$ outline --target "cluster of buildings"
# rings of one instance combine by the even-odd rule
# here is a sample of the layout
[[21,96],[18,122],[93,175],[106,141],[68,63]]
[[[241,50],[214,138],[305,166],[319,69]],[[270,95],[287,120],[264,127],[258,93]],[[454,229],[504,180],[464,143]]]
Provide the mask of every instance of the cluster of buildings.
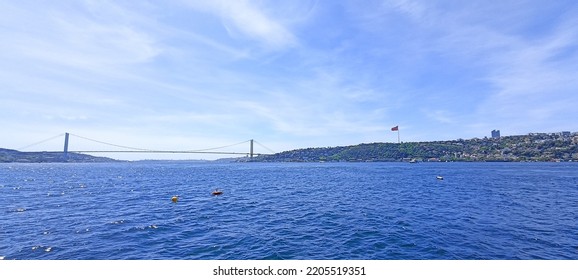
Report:
[[[567,138],[570,137],[578,136],[578,132],[573,132],[573,133],[569,131],[560,131],[562,132],[550,133],[529,133],[528,136],[555,136]],[[500,138],[500,130],[492,130],[491,133],[491,138]]]
[[573,133],[569,131],[561,131],[563,132],[549,133],[530,133],[527,135],[532,136],[550,136],[567,137],[578,136],[578,132],[575,132]]

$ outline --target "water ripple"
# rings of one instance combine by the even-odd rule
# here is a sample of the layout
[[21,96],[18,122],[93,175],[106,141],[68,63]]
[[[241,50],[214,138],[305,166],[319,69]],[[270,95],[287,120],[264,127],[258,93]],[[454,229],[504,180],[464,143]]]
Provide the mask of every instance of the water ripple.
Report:
[[[0,164],[0,209],[7,219],[0,225],[1,259],[578,259],[578,238],[576,234],[578,183],[576,165],[539,163],[532,164],[500,163],[439,163],[412,165],[399,163],[279,164],[238,164],[122,163],[118,164]],[[209,195],[214,188],[224,189],[225,194],[217,197]],[[170,201],[173,195],[180,196],[177,204]],[[436,180],[436,175],[444,175],[444,181]]]

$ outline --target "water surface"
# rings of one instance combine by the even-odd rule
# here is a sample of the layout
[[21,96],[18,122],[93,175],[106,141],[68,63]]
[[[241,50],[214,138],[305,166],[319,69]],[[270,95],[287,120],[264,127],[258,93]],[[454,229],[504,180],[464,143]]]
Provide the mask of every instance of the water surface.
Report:
[[[578,166],[574,163],[231,163],[200,163],[165,162],[159,163],[55,164],[0,164],[0,258],[12,259],[578,259]],[[210,194],[214,188],[221,188],[225,194],[215,197]],[[180,195],[177,203],[170,202],[173,195]],[[439,174],[444,180],[435,179]]]

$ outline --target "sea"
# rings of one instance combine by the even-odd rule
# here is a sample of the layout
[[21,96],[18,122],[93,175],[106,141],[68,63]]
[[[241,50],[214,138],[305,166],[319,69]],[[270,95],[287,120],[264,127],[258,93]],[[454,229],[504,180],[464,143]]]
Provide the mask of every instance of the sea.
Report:
[[[0,163],[0,259],[11,260],[333,260],[578,260],[578,163],[475,163],[452,162],[436,163],[216,163],[168,161],[164,162],[69,163]],[[212,196],[214,189],[222,190],[222,195]]]

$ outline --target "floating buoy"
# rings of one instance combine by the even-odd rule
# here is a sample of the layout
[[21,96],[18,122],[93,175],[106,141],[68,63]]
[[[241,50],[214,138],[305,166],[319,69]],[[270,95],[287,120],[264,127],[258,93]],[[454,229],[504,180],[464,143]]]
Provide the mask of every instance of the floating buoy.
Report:
[[214,196],[222,195],[223,193],[223,191],[216,189],[212,192],[213,197]]
[[172,202],[175,203],[178,201],[178,196],[173,196],[171,199]]
[[445,179],[441,176],[436,176],[436,179],[441,180]]

